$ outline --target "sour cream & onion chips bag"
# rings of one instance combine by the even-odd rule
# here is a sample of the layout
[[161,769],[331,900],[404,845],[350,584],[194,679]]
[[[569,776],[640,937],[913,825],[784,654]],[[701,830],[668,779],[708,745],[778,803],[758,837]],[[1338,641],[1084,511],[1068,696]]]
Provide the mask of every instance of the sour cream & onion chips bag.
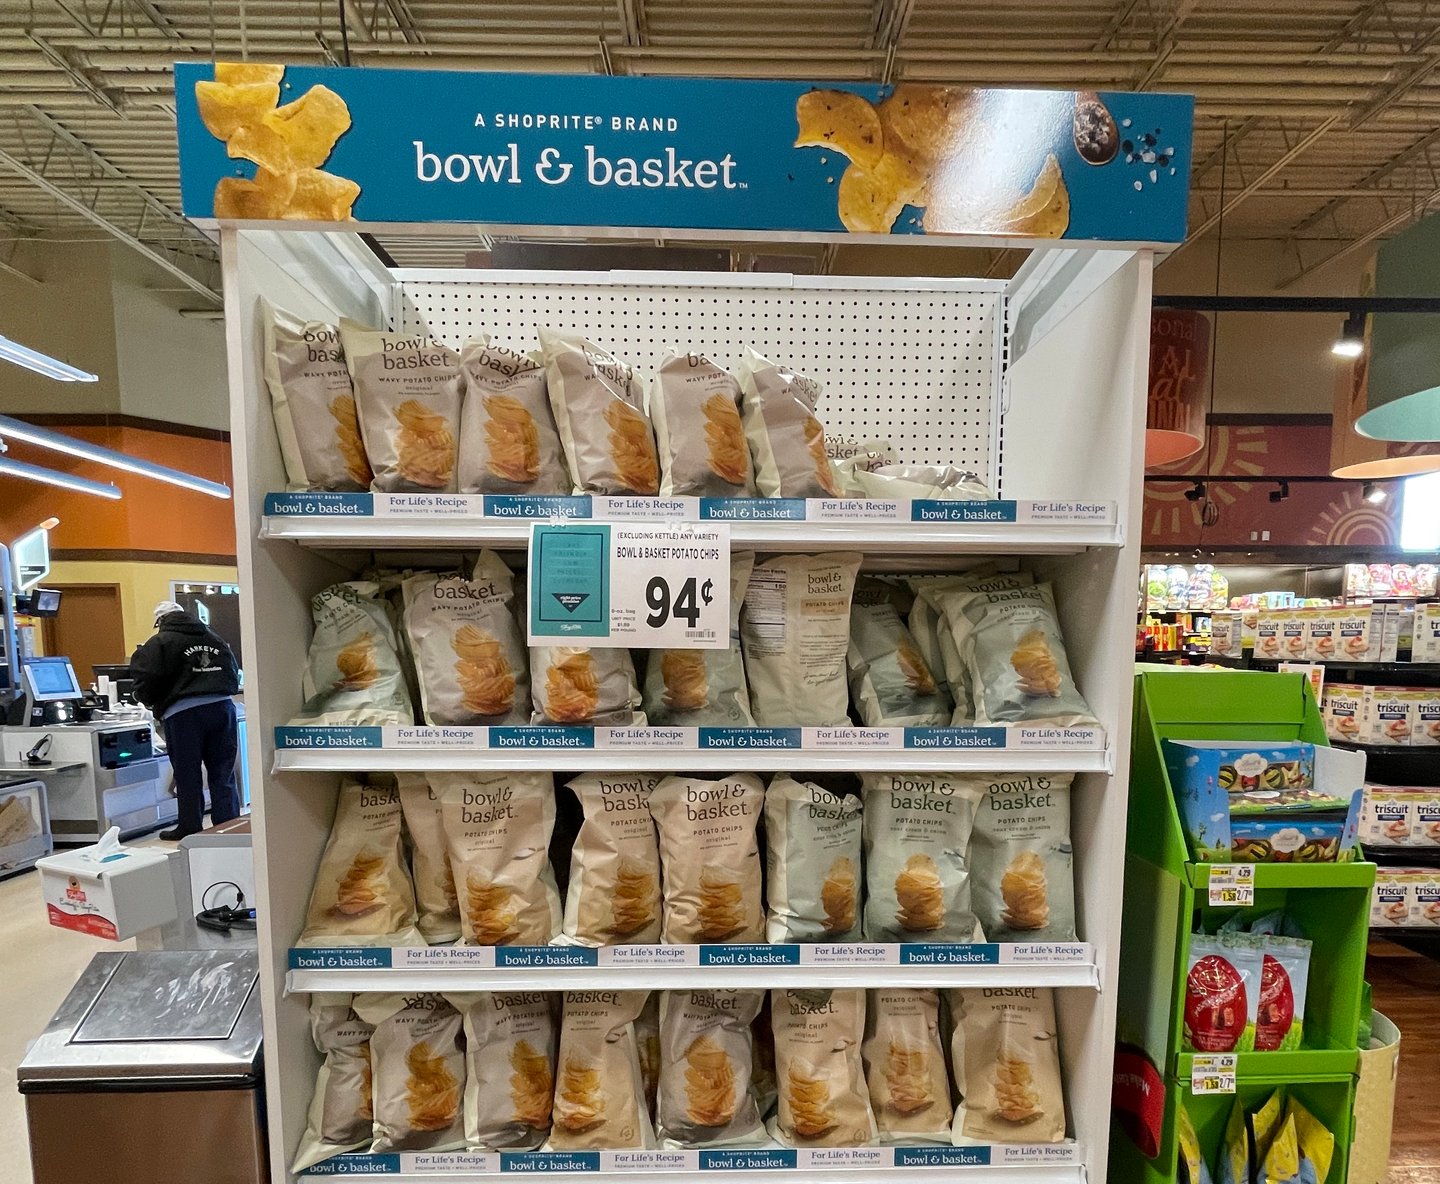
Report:
[[408,994],[362,994],[355,996],[355,1014],[375,1027],[371,1040],[372,1086],[374,1118],[374,1152],[455,1150],[464,1146],[465,1132],[462,1108],[466,1077],[461,1015],[443,995],[432,993]]
[[840,795],[783,774],[777,774],[766,791],[764,811],[767,861],[766,894],[768,905],[766,940],[771,943],[812,942],[849,942],[859,940],[861,929],[860,900],[862,856],[862,802],[854,794]]
[[660,496],[747,497],[756,494],[752,462],[739,410],[740,387],[734,376],[710,359],[693,353],[671,353],[664,358],[651,383],[650,411],[653,418],[662,475]]
[[850,637],[847,655],[847,666],[852,700],[866,726],[936,726],[951,723],[952,705],[926,661],[896,608],[892,586],[863,576],[856,581],[850,609]]
[[538,359],[490,343],[486,337],[467,340],[461,351],[460,363],[464,378],[464,400],[461,418],[459,461],[459,492],[501,494],[570,494],[571,484],[547,391],[544,367]]
[[656,774],[582,774],[566,784],[580,802],[584,818],[573,846],[563,925],[564,936],[579,944],[595,946],[622,943],[656,943],[661,931],[660,903],[661,865],[655,825],[649,810],[649,795],[660,779]]
[[743,421],[754,464],[756,491],[766,497],[809,498],[841,497],[842,490],[826,449],[824,426],[814,413],[821,389],[820,384],[787,366],[776,364],[747,346],[738,371],[743,393]]
[[367,579],[334,584],[316,594],[310,602],[314,627],[303,684],[305,703],[291,724],[368,726],[409,725],[415,720],[397,648],[396,638],[376,582]]
[[1070,811],[1071,775],[1004,773],[973,776],[980,793],[970,851],[972,894],[975,912],[989,942],[1067,942],[1076,940]]

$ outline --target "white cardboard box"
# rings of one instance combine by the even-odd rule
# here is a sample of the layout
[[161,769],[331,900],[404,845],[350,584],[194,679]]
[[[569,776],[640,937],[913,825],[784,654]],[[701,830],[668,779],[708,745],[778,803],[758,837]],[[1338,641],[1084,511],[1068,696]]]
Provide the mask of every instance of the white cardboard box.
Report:
[[50,924],[112,940],[121,940],[176,919],[177,907],[167,852],[123,847],[102,849],[99,844],[52,855],[38,861],[42,891]]

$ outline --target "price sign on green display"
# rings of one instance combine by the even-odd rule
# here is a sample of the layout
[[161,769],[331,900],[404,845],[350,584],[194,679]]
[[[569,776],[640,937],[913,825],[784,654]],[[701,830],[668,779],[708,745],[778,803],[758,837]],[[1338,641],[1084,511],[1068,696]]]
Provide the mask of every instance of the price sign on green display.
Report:
[[729,525],[712,523],[667,525],[569,522],[532,524],[530,536],[528,617],[530,641],[540,644],[622,648],[726,648],[729,644]]
[[1241,863],[1228,865],[1215,865],[1211,867],[1208,879],[1208,902],[1211,907],[1248,907],[1254,905],[1254,864]]
[[1236,1090],[1236,1075],[1237,1059],[1235,1054],[1197,1054],[1192,1059],[1191,1092],[1196,1095],[1207,1094],[1234,1094]]

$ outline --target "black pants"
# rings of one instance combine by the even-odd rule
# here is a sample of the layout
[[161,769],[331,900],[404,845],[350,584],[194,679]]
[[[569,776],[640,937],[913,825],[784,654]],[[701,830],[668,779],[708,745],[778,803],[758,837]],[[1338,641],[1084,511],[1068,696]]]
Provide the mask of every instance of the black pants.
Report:
[[237,818],[239,811],[239,795],[235,779],[238,739],[236,708],[232,702],[224,701],[188,708],[164,720],[164,731],[175,780],[178,803],[178,829],[186,835],[203,829],[204,787],[207,779],[210,791],[212,821],[217,824]]

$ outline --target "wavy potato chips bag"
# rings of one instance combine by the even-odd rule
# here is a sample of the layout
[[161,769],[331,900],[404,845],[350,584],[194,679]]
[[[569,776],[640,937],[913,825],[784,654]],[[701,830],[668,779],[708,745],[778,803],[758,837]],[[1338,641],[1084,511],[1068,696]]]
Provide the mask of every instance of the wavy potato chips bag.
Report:
[[464,399],[461,416],[458,484],[461,493],[500,494],[570,494],[571,484],[547,391],[544,368],[539,360],[490,343],[486,337],[467,340],[459,354],[464,383]]
[[743,395],[743,423],[754,464],[756,490],[761,496],[795,498],[833,498],[842,496],[842,490],[826,448],[824,426],[814,413],[821,390],[820,383],[784,365],[775,364],[747,346],[738,371]]
[[375,1027],[371,1039],[372,1089],[374,1117],[374,1152],[455,1150],[465,1146],[465,1133],[462,1106],[466,1083],[466,1068],[461,1015],[443,995],[432,993],[408,994],[363,994],[355,996],[355,1014]]
[[531,693],[533,702],[532,723],[585,726],[643,726],[647,720],[643,712],[631,654],[628,649],[575,646],[531,647]]
[[375,1027],[355,1015],[350,994],[315,993],[310,1001],[312,1039],[323,1059],[308,1112],[307,1127],[291,1169],[295,1174],[334,1155],[369,1147],[373,1138],[372,1082],[370,1044]]
[[753,1087],[753,1040],[751,1027],[765,997],[762,990],[672,990],[660,994],[660,1030],[661,1056],[656,1135],[663,1141],[684,1147],[737,1146],[764,1142],[765,1130]]
[[551,1127],[558,1031],[553,992],[484,992],[450,997],[463,1016],[467,1069],[464,1105],[467,1147],[489,1150],[532,1150],[542,1145]]
[[694,353],[670,354],[663,359],[651,385],[650,409],[653,416],[662,475],[660,497],[686,496],[726,498],[755,496],[755,488],[751,457],[739,411],[740,387],[735,377],[715,362]]
[[314,626],[303,683],[304,704],[291,724],[367,726],[406,725],[414,723],[414,712],[398,651],[395,633],[375,580],[358,580],[330,585],[311,598],[311,610]]

